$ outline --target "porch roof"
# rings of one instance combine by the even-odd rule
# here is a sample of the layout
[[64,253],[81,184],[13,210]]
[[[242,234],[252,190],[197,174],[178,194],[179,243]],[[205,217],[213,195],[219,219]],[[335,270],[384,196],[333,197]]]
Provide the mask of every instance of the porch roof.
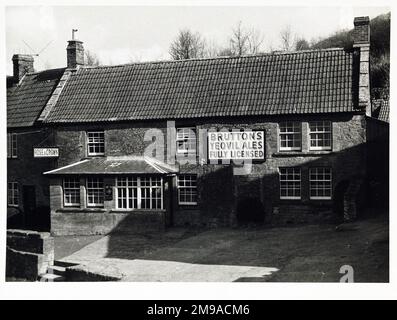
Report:
[[89,175],[102,174],[165,174],[178,172],[178,168],[174,166],[169,165],[154,158],[143,156],[126,156],[112,157],[108,156],[108,157],[85,159],[63,167],[48,171],[43,173],[46,175],[80,175],[85,174]]

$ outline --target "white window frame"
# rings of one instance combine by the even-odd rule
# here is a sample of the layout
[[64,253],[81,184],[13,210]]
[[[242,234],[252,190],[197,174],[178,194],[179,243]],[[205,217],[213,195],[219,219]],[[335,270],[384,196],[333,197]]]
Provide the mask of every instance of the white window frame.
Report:
[[[80,185],[80,178],[72,177],[65,177],[63,180],[63,195],[64,207],[80,207],[81,202]],[[68,202],[67,199],[68,197],[70,198],[73,196],[67,196],[66,192],[70,190],[77,190],[77,191],[79,202]],[[66,180],[75,180],[74,182],[76,183],[77,181],[77,186],[71,187],[70,186],[66,187]]]
[[[301,151],[302,149],[302,124],[301,122],[293,121],[283,121],[278,124],[278,135],[279,147],[279,151]],[[299,138],[300,146],[298,147],[293,147],[295,146],[289,147],[283,147],[282,144],[282,136],[288,136],[292,135],[292,140],[290,140],[294,146],[294,142],[297,135]],[[283,131],[281,130],[284,125],[289,126],[289,124],[292,128],[292,131]],[[295,129],[297,126],[299,130],[295,131]]]
[[[324,120],[321,120],[317,121],[311,121],[308,123],[309,127],[309,150],[312,151],[327,151],[332,150],[332,144],[333,140],[332,131],[332,122],[330,121]],[[312,146],[312,141],[314,140],[318,142],[319,141],[325,141],[325,139],[317,139],[319,138],[313,139],[311,135],[327,135],[325,134],[329,134],[330,137],[329,142],[329,146]],[[312,128],[315,124],[316,130],[312,130]],[[328,131],[324,128],[329,127],[329,131]],[[319,127],[323,129],[320,130],[318,129]]]
[[[88,177],[86,180],[86,199],[87,207],[98,207],[103,208],[104,206],[104,195],[105,197],[104,190],[104,185],[103,178],[101,177]],[[90,192],[94,192],[93,193],[94,202],[90,203],[89,199],[90,197]],[[95,198],[102,198],[102,202],[95,202]],[[95,186],[97,187],[94,187],[89,185],[96,184],[102,185],[102,187]]]
[[[86,132],[86,136],[87,154],[89,156],[103,156],[105,153],[105,134],[104,130],[91,130]],[[103,152],[90,152],[90,146],[92,146],[95,148],[96,145],[103,145]],[[104,137],[90,137],[90,135],[96,135],[94,134],[99,134],[103,136]],[[102,140],[103,141],[91,141],[89,140],[93,138],[94,138]]]
[[[176,128],[176,152],[179,154],[196,154],[197,146],[197,132],[195,127],[180,127]],[[194,146],[194,150],[193,148],[188,148],[180,149],[179,146],[179,142],[183,142],[183,145],[187,145],[186,144]],[[189,136],[193,131],[195,137]],[[189,143],[188,141],[194,141]]]
[[[181,201],[181,190],[191,189],[191,192],[195,191],[196,195],[196,200],[197,198],[197,175],[195,174],[183,174],[177,176],[178,199],[178,204],[181,205],[197,205],[197,201]],[[190,184],[194,183],[194,185],[187,186],[185,181],[190,181]],[[186,180],[186,177],[190,177],[190,179]],[[181,185],[182,182],[184,182],[184,185]],[[181,178],[183,177],[184,179]]]
[[7,133],[7,157],[10,158],[17,158],[18,149],[17,142],[17,134],[15,133]]
[[19,186],[18,182],[8,182],[7,191],[8,191],[7,198],[7,202],[8,206],[13,207],[19,207]]
[[[313,200],[331,200],[332,198],[333,181],[332,180],[332,168],[330,167],[315,167],[309,169],[309,189],[310,199]],[[323,188],[325,189],[329,189],[330,191],[330,195],[328,196],[312,196],[313,185],[311,184],[314,182],[320,182],[329,183],[329,188]],[[330,179],[326,179],[318,180],[320,179],[312,180],[312,175],[314,175],[318,176],[318,170],[329,170],[329,173]],[[316,173],[313,172],[316,171]],[[323,174],[325,174],[324,171]],[[316,189],[319,190],[319,188]]]
[[[115,192],[116,198],[115,199],[116,209],[121,210],[146,210],[150,211],[157,210],[163,210],[163,202],[164,198],[163,193],[163,177],[147,176],[121,176],[116,178],[115,188]],[[119,206],[119,197],[120,193],[119,189],[125,189],[125,197],[121,198],[125,198],[126,206],[125,208]],[[146,199],[150,199],[150,208],[142,208],[142,200]],[[160,198],[156,197],[152,197],[152,192],[156,189],[160,189]],[[149,198],[142,197],[142,189],[149,189]],[[153,200],[160,200],[160,208],[153,208]],[[136,189],[136,197],[133,196],[134,192],[131,192],[132,196],[131,197],[128,189]],[[132,204],[135,198],[137,203],[136,209],[134,205],[131,207],[129,203],[132,199]],[[125,185],[118,184],[122,179],[126,179]],[[132,179],[136,179],[136,184],[129,184],[129,179],[132,183],[134,180]],[[145,179],[149,179],[149,185],[144,184]],[[160,182],[160,185],[155,185],[153,180],[156,179],[155,181]]]
[[[299,167],[280,167],[279,170],[279,185],[280,199],[283,200],[300,200],[302,195],[302,175],[301,168]],[[299,182],[299,196],[283,196],[281,190],[284,189],[282,186],[282,182],[293,183]],[[289,179],[282,180],[282,176],[285,175],[281,172],[286,169],[287,171],[286,175],[291,174],[296,175],[295,170],[298,170],[299,174],[299,180],[294,178],[287,180]],[[288,173],[288,169],[289,170],[294,170],[294,172],[292,173]],[[287,195],[289,190],[288,186],[285,189],[287,190]],[[294,187],[291,189],[293,190],[298,189]]]

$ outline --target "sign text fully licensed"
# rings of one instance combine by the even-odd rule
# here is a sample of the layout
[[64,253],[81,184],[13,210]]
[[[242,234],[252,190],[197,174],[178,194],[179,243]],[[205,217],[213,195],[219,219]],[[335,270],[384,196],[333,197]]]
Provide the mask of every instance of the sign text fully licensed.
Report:
[[227,132],[229,131],[223,132],[208,132],[208,156],[210,160],[221,160],[225,159],[236,160],[245,160],[243,159],[259,160],[264,159],[265,150],[264,137],[264,131]]

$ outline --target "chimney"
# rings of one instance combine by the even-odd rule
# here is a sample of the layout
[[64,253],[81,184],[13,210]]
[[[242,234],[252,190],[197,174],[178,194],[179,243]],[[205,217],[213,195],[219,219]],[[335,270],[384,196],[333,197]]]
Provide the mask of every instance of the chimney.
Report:
[[12,58],[13,64],[13,75],[14,81],[18,83],[26,73],[34,72],[34,60],[33,56],[25,54],[14,54]]
[[67,68],[75,69],[79,66],[84,64],[84,51],[83,42],[78,40],[73,39],[68,41],[67,52]]
[[370,64],[369,60],[370,52],[370,20],[368,16],[364,17],[357,17],[354,19],[353,42],[353,48],[357,48],[359,51],[359,79],[358,102],[359,108],[365,110],[367,116],[371,116],[370,86],[370,81],[369,77],[370,71]]

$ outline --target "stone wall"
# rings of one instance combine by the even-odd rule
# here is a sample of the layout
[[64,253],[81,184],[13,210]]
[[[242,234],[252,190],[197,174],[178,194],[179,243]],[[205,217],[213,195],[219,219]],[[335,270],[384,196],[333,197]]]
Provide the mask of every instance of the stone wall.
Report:
[[36,280],[40,274],[46,273],[48,266],[53,265],[54,259],[54,239],[48,234],[50,233],[20,230],[7,230],[7,241],[6,264],[6,277],[9,278],[24,279],[32,281]]
[[[333,180],[333,189],[341,182],[356,176],[366,176],[366,125],[364,113],[354,115],[344,114],[331,115],[281,116],[249,118],[208,119],[177,121],[175,126],[193,126],[199,129],[256,129],[265,131],[265,160],[254,162],[251,173],[246,176],[237,176],[233,174],[233,164],[210,164],[197,157],[197,163],[179,164],[180,173],[193,173],[198,175],[198,204],[194,206],[179,205],[175,177],[172,183],[171,192],[170,214],[173,225],[204,225],[209,226],[232,225],[236,223],[236,209],[240,201],[247,197],[254,197],[262,202],[264,209],[264,218],[268,223],[280,224],[319,221],[332,214],[333,200],[311,200],[309,196],[309,168],[325,166],[332,168]],[[80,160],[86,156],[85,130],[105,129],[105,155],[142,155],[145,149],[152,141],[143,141],[148,129],[156,128],[166,134],[167,126],[166,120],[161,122],[112,123],[105,126],[89,125],[76,125],[57,128],[57,142],[60,148],[59,164],[66,165]],[[298,200],[280,200],[279,189],[279,167],[300,166],[302,173],[302,198]],[[333,145],[331,151],[309,151],[309,141],[308,122],[314,120],[332,120]],[[302,123],[302,152],[279,152],[278,125],[279,121],[298,121]],[[61,180],[51,184],[51,207],[59,209],[62,205]],[[103,232],[107,232],[103,226],[111,221],[113,217],[99,218],[93,214],[92,218]],[[69,216],[69,212],[53,214],[56,221],[62,222],[61,214]],[[58,232],[63,228],[59,223]],[[92,230],[93,225],[86,230]],[[165,154],[167,150],[160,150]],[[77,212],[77,217],[82,215]]]
[[111,212],[103,210],[92,210],[66,209],[51,212],[51,233],[56,236],[65,235],[90,235],[107,234],[111,232],[116,233],[146,233],[163,231],[165,227],[165,210],[152,211],[116,212]]
[[33,128],[29,128],[29,130],[20,129],[16,130],[9,130],[8,132],[17,133],[17,158],[7,158],[7,182],[17,182],[19,189],[19,203],[18,207],[8,206],[7,210],[9,215],[18,214],[23,214],[25,210],[23,186],[34,186],[37,211],[20,220],[24,221],[24,225],[19,225],[16,227],[35,228],[47,231],[49,220],[50,207],[49,204],[49,182],[47,177],[41,173],[45,172],[57,167],[57,159],[53,158],[33,158],[33,148],[36,146],[54,146],[54,142],[51,130],[47,129]]

